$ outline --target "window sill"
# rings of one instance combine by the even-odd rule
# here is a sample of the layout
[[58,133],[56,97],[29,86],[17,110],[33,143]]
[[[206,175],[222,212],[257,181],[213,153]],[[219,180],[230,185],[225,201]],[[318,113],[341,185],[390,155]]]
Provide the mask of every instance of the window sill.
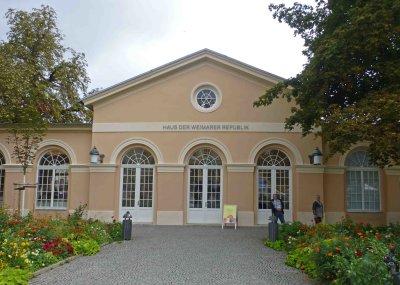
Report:
[[68,209],[66,208],[37,208],[34,210],[40,210],[51,211],[49,210],[54,211],[65,211]]
[[347,210],[348,213],[367,213],[376,214],[380,214],[384,212],[381,210],[372,211],[362,210]]

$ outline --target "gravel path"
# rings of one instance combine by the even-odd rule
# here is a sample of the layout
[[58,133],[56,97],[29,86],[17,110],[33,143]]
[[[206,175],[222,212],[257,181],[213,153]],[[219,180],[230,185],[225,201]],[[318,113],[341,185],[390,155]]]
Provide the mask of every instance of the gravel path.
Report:
[[242,227],[235,230],[231,228],[222,229],[216,226],[169,226],[133,225],[133,240],[112,244],[102,248],[101,252],[93,256],[84,256],[45,272],[32,279],[29,285],[62,284],[81,285],[100,284],[108,285],[115,284],[264,284],[282,285],[313,284],[302,272],[284,264],[285,254],[263,246],[263,241],[267,236],[267,227]]

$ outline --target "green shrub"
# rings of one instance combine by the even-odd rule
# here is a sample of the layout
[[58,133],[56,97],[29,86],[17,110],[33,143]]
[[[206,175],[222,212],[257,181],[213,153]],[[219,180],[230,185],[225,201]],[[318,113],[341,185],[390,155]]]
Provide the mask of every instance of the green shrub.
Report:
[[266,240],[264,243],[265,246],[273,248],[275,250],[280,251],[284,251],[286,247],[286,242],[283,240],[277,240],[273,242]]
[[82,254],[85,255],[93,255],[100,251],[100,247],[98,243],[96,241],[92,240],[82,240],[78,241],[72,242],[72,246],[76,255]]
[[24,285],[28,284],[28,282],[31,276],[31,271],[27,270],[18,269],[12,268],[7,268],[0,271],[0,285]]
[[83,234],[84,238],[81,239],[91,239],[95,240],[99,245],[104,244],[110,241],[111,239],[106,229],[106,224],[97,220],[91,220],[87,221],[83,230]]
[[114,222],[112,223],[106,224],[106,230],[110,237],[111,241],[118,241],[122,240],[122,223],[118,222]]
[[[398,248],[400,243],[400,225],[381,226],[377,227],[361,222],[355,223],[349,220],[344,220],[339,223],[331,225],[329,224],[321,224],[317,226],[312,226],[304,225],[298,222],[291,224],[280,225],[280,232],[279,239],[274,242],[267,241],[263,244],[277,250],[285,250],[288,254],[286,264],[300,269],[309,274],[311,277],[320,279],[325,284],[355,285],[360,284],[385,284],[391,281],[391,277],[383,258],[388,254],[388,248]],[[400,251],[396,251],[395,259],[399,259]]]
[[62,260],[62,257],[60,256],[55,255],[51,252],[47,252],[41,251],[40,253],[37,249],[37,251],[32,252],[29,258],[31,260],[32,264],[31,271],[36,271],[40,269],[56,263]]
[[313,259],[311,253],[312,249],[310,247],[306,247],[304,248],[300,247],[290,252],[287,257],[286,264],[293,267],[303,270],[307,273],[313,278],[317,278],[317,265],[315,261]]

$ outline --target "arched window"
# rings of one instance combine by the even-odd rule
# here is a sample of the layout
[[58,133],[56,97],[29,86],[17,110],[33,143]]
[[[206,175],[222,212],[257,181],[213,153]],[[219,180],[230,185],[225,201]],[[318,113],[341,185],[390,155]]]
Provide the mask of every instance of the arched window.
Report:
[[258,158],[257,165],[260,166],[290,166],[290,161],[286,154],[279,150],[275,149],[271,149],[266,151]]
[[153,198],[154,174],[155,160],[152,154],[147,150],[140,147],[136,147],[127,151],[122,160],[122,173],[123,177],[122,186],[122,195],[121,208],[122,212],[128,210],[132,212],[133,210],[133,215],[136,222],[152,222],[152,214],[151,210],[153,205]]
[[64,154],[58,151],[49,151],[40,158],[38,168],[38,182],[36,200],[36,207],[39,209],[67,209],[68,193],[68,180],[69,158]]
[[354,151],[345,159],[346,173],[346,183],[347,205],[347,209],[350,211],[359,211],[374,212],[380,210],[380,185],[378,167],[369,161],[369,157],[367,151]]
[[4,156],[0,151],[0,207],[3,206],[4,196],[4,188],[5,172],[4,168],[5,160]]
[[285,216],[287,220],[291,220],[291,207],[290,203],[291,197],[291,164],[288,156],[281,150],[271,148],[273,149],[267,149],[263,152],[261,154],[257,160],[257,168],[258,212],[258,224],[264,224],[268,222],[267,220],[268,212],[271,208],[271,204],[270,202],[273,194],[277,194],[284,204]]
[[220,158],[216,152],[211,149],[207,148],[205,148],[197,151],[191,156],[189,161],[189,165],[221,165],[222,163]]
[[221,218],[222,188],[222,162],[220,156],[213,150],[209,148],[201,148],[192,154],[189,159],[189,178],[188,201],[188,223],[219,223]]
[[130,150],[124,155],[122,162],[122,164],[147,165],[154,165],[155,161],[151,153],[144,149],[140,148],[134,148]]

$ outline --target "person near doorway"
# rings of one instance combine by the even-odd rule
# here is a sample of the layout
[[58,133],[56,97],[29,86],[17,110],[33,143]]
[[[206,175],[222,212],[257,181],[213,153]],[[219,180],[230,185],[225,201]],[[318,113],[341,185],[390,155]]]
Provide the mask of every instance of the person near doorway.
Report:
[[314,216],[315,224],[317,225],[321,222],[323,217],[324,211],[323,205],[320,199],[320,195],[316,195],[316,199],[313,204],[312,207],[313,214]]
[[273,194],[273,198],[271,202],[272,216],[277,220],[279,219],[282,224],[285,223],[284,214],[283,204],[282,200],[278,198],[277,194]]

